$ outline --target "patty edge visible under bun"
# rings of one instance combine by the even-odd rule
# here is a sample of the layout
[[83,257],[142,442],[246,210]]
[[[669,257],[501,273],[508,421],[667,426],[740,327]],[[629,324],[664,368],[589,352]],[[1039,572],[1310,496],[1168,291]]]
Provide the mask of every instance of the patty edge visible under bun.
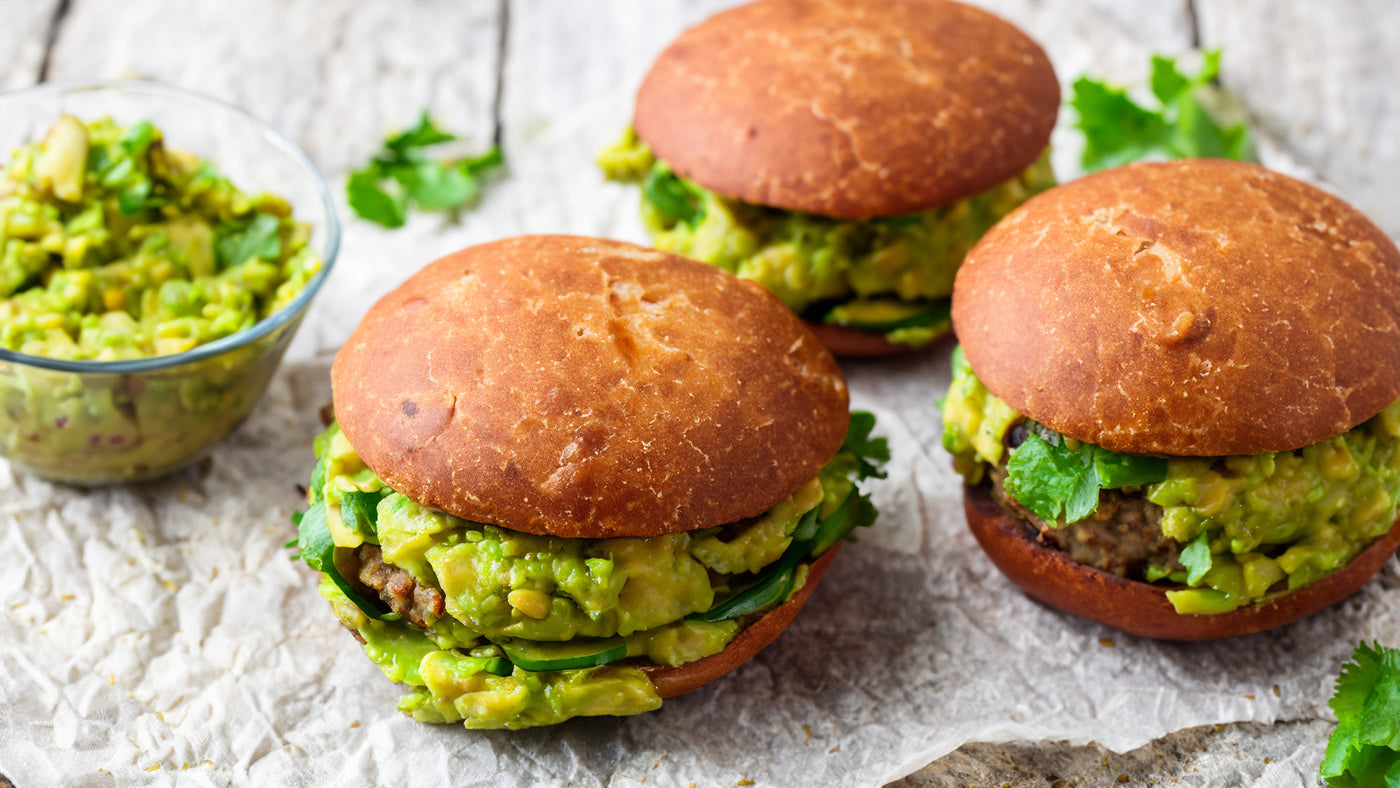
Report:
[[[1019,174],[1045,150],[1058,113],[1060,89],[1050,61],[1038,44],[1014,25],[980,8],[947,0],[863,0],[859,3],[803,0],[761,0],[722,11],[681,34],[657,59],[638,90],[633,124],[639,137],[676,172],[723,196],[772,207],[855,220],[920,212],[980,192]],[[857,86],[844,76],[859,74]]]
[[775,608],[750,626],[740,631],[723,651],[697,661],[673,667],[652,665],[642,667],[662,698],[674,697],[696,689],[730,672],[751,658],[775,639],[789,626],[815,589],[840,547],[839,543],[830,548],[810,564],[805,583],[789,600]]
[[1066,554],[1037,542],[1028,532],[1025,523],[1000,508],[992,498],[987,484],[964,488],[964,507],[971,531],[994,564],[1030,596],[1053,607],[1135,635],[1168,640],[1206,640],[1254,633],[1297,620],[1346,598],[1370,579],[1400,547],[1400,521],[1339,570],[1295,591],[1267,597],[1263,601],[1219,614],[1183,614],[1176,612],[1161,587],[1141,581],[1127,579],[1074,561]]
[[1400,249],[1358,210],[1320,189],[1253,164],[1220,160],[1183,160],[1130,165],[1089,175],[1037,195],[993,227],[968,254],[955,279],[952,319],[967,361],[988,390],[1015,411],[1068,436],[1121,453],[1184,456],[1222,456],[1293,450],[1347,432],[1400,397]]

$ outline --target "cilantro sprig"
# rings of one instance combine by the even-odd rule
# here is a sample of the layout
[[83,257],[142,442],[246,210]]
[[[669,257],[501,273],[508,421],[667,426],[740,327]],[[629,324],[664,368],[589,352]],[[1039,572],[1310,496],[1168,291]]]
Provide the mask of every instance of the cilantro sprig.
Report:
[[1086,139],[1080,162],[1087,172],[1103,169],[1150,157],[1181,158],[1204,157],[1258,161],[1247,129],[1242,123],[1223,127],[1209,112],[1203,99],[1220,70],[1220,50],[1205,51],[1201,70],[1193,77],[1179,71],[1174,59],[1156,55],[1152,59],[1151,90],[1159,105],[1153,109],[1133,102],[1124,89],[1084,76],[1073,82],[1073,96],[1069,103],[1080,116],[1076,125]]
[[1162,458],[1119,454],[1082,441],[1072,448],[1063,436],[1037,425],[1020,446],[1013,450],[1007,464],[1006,490],[1012,497],[1046,523],[1073,523],[1090,515],[1097,507],[1100,490],[1145,485],[1166,479],[1167,461]]
[[876,418],[872,413],[865,411],[852,411],[847,434],[839,451],[850,454],[854,458],[858,472],[858,479],[875,478],[882,479],[886,477],[883,467],[890,459],[890,452],[887,439],[883,437],[872,438],[871,434],[876,424]]
[[346,185],[348,204],[361,217],[390,228],[404,225],[410,206],[427,211],[451,211],[463,209],[480,194],[480,175],[504,164],[500,148],[494,147],[478,156],[454,160],[439,160],[428,157],[427,148],[456,140],[456,136],[435,126],[425,110],[414,127],[387,138],[382,149],[366,167],[351,173]]
[[1400,786],[1400,650],[1362,642],[1354,650],[1351,662],[1344,665],[1336,683],[1334,695],[1329,704],[1338,717],[1338,725],[1329,739],[1320,774],[1329,786]]

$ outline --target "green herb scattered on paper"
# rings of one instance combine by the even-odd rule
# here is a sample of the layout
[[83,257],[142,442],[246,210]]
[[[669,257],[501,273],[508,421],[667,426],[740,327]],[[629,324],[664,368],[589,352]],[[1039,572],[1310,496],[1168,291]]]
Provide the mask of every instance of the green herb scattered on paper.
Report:
[[1338,717],[1338,725],[1329,739],[1320,774],[1329,786],[1400,786],[1400,650],[1362,643],[1354,650],[1351,662],[1344,665],[1336,683],[1334,695],[1329,704]]
[[1073,83],[1073,96],[1068,103],[1080,115],[1075,127],[1083,132],[1086,141],[1080,162],[1086,171],[1095,171],[1146,158],[1183,158],[1206,157],[1258,161],[1250,135],[1242,123],[1225,126],[1207,110],[1207,94],[1213,89],[1210,84],[1220,72],[1220,50],[1205,52],[1200,72],[1193,77],[1182,73],[1173,59],[1155,55],[1152,61],[1151,90],[1160,106],[1154,109],[1136,104],[1123,89],[1089,77],[1081,77]]
[[426,149],[458,139],[454,135],[436,127],[425,110],[416,126],[387,138],[383,148],[366,167],[352,173],[347,182],[347,197],[350,207],[361,217],[393,229],[403,225],[410,207],[428,211],[453,211],[465,208],[478,197],[481,187],[479,175],[503,165],[501,150],[495,147],[478,156],[452,160],[430,159]]

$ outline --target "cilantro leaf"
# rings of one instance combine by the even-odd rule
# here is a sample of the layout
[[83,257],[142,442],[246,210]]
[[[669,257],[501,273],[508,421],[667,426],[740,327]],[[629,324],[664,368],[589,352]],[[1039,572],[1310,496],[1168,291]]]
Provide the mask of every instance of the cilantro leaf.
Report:
[[1240,123],[1225,128],[1213,118],[1200,98],[1220,72],[1220,51],[1205,52],[1200,71],[1194,76],[1181,73],[1175,60],[1158,55],[1152,59],[1151,91],[1159,106],[1155,109],[1141,106],[1128,96],[1125,90],[1088,77],[1081,77],[1072,84],[1073,95],[1069,102],[1079,116],[1076,126],[1084,134],[1085,144],[1080,161],[1086,172],[1102,169],[1149,157],[1175,158],[1202,157],[1229,158],[1252,161],[1257,158],[1246,128]]
[[[1043,521],[1052,523],[1064,517],[1067,523],[1081,519],[1094,509],[1083,512],[1088,490],[1092,490],[1096,506],[1098,488],[1092,465],[1086,456],[1065,447],[1062,440],[1057,446],[1032,433],[1013,451],[1008,461],[1008,477],[1005,484],[1009,494]],[[1071,506],[1079,516],[1071,520],[1068,510]]]
[[347,200],[353,211],[361,217],[389,228],[396,228],[404,225],[407,209],[407,195],[400,189],[392,193],[381,186],[379,175],[370,168],[352,173],[347,182]]
[[385,496],[383,491],[371,493],[356,491],[348,491],[341,495],[341,516],[347,529],[364,537],[377,536],[378,501]]
[[454,211],[464,208],[477,198],[481,189],[478,176],[503,165],[504,160],[499,148],[494,147],[480,155],[456,160],[437,160],[428,156],[426,148],[456,140],[456,136],[435,126],[425,110],[415,126],[387,138],[381,151],[372,158],[367,166],[352,173],[346,183],[347,199],[353,211],[361,217],[391,229],[404,225],[409,206],[428,211]]
[[221,269],[242,264],[254,259],[275,260],[281,253],[281,243],[279,235],[280,221],[276,215],[258,212],[245,228],[222,232],[216,240],[216,255]]
[[891,459],[887,439],[883,437],[875,438],[870,437],[876,422],[875,415],[865,411],[852,411],[847,433],[840,450],[853,456],[858,470],[858,479],[887,477],[882,466]]
[[456,136],[438,128],[432,122],[429,114],[426,109],[420,112],[420,116],[416,125],[397,134],[389,136],[385,142],[385,148],[389,151],[405,156],[410,150],[455,140]]
[[1006,491],[1015,499],[1043,521],[1072,523],[1085,518],[1098,508],[1099,490],[1151,484],[1166,479],[1167,468],[1165,459],[1119,454],[1088,443],[1081,443],[1071,449],[1063,437],[1039,425],[1033,425],[1031,432],[1020,446],[1013,450],[1007,464]]
[[328,525],[325,501],[319,501],[292,518],[298,529],[296,545],[299,551],[298,557],[314,570],[324,573],[365,615],[377,620],[386,620],[397,615],[390,613],[384,613],[373,603],[360,594],[346,579],[335,565],[334,558],[335,544]]
[[464,159],[458,163],[458,167],[463,170],[466,174],[474,176],[504,164],[504,158],[499,148],[493,147],[481,155]]
[[459,167],[443,167],[436,162],[422,161],[412,169],[412,174],[405,182],[408,198],[423,210],[448,210],[472,200],[479,192],[478,180]]
[[1212,557],[1209,546],[1207,533],[1203,531],[1184,548],[1180,554],[1179,561],[1188,572],[1186,580],[1188,585],[1196,585],[1210,569],[1212,564]]
[[1344,665],[1336,683],[1334,695],[1329,704],[1338,717],[1338,726],[1330,737],[1320,771],[1329,786],[1392,786],[1400,784],[1400,650],[1362,643],[1354,650],[1351,662]]

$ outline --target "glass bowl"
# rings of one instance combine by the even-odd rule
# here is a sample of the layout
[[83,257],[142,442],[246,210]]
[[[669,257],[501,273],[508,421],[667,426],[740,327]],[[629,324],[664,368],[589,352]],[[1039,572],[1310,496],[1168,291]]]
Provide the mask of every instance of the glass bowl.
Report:
[[53,84],[0,94],[0,162],[8,160],[14,148],[41,139],[62,113],[87,122],[108,116],[123,127],[146,119],[162,131],[169,145],[206,159],[242,192],[279,194],[292,206],[294,219],[311,226],[310,248],[322,258],[322,268],[290,304],[247,329],[177,354],[118,361],[78,361],[53,359],[0,349],[0,455],[49,480],[86,485],[145,480],[169,473],[201,457],[246,416],[264,390],[309,305],[333,267],[341,234],[329,188],[312,163],[288,140],[240,108],[197,94],[157,83],[122,81],[78,84]]

